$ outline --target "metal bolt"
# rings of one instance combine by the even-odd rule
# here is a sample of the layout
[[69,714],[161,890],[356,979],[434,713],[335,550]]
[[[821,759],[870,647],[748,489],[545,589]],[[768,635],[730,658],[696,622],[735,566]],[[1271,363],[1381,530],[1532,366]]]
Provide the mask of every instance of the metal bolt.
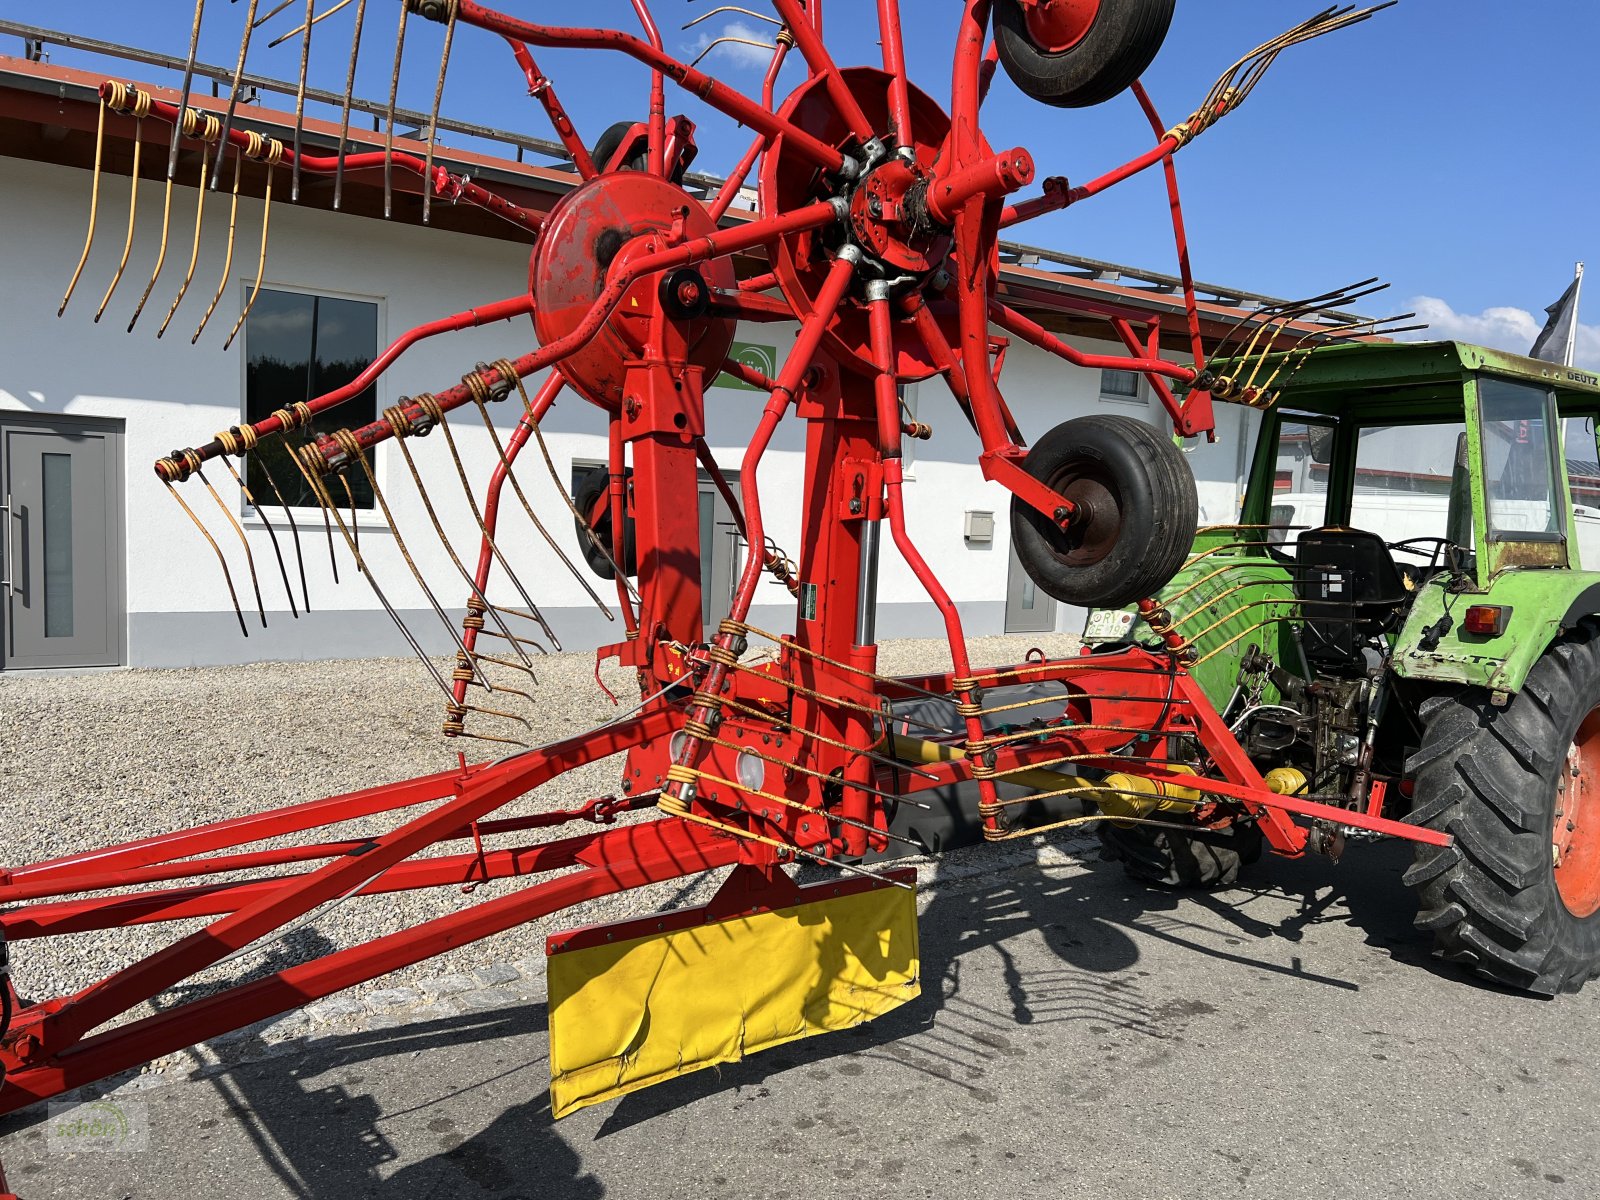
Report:
[[849,511],[855,515],[859,515],[862,511],[863,506],[859,498],[850,500],[849,507]]

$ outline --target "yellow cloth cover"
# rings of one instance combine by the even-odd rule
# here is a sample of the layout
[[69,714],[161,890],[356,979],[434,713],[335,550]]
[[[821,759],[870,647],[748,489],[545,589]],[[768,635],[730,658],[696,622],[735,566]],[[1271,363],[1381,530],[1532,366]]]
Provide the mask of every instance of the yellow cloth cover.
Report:
[[921,994],[915,894],[906,888],[890,887],[803,904],[787,909],[553,955],[548,959],[551,1097],[554,1118],[710,1066],[742,1060],[748,1054],[817,1034],[856,1026],[890,1011]]

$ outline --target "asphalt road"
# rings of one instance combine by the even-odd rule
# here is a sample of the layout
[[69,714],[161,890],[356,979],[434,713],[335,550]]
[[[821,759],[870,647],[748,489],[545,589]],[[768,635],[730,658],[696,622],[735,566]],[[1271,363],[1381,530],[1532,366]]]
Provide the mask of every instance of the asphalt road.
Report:
[[1600,1192],[1600,990],[1548,1002],[1477,985],[1429,958],[1398,877],[1402,849],[1354,847],[1344,864],[1267,862],[1241,892],[1179,897],[1135,888],[1114,865],[1086,862],[937,884],[924,895],[924,998],[866,1028],[807,1041],[551,1122],[546,1096],[545,1011],[540,1002],[319,1040],[312,1051],[239,1065],[207,1079],[127,1093],[147,1105],[151,1140],[146,1152],[73,1156],[49,1149],[42,1113],[19,1114],[0,1125],[0,1152],[23,1199],[257,1197],[684,1200],[903,1197],[1217,1197],[1581,1198]]

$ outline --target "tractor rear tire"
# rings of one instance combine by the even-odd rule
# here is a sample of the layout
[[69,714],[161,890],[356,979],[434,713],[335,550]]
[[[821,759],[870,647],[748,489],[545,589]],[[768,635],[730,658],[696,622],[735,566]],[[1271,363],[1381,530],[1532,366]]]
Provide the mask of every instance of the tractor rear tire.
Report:
[[1170,581],[1190,551],[1198,523],[1198,501],[1194,478],[1186,459],[1170,438],[1145,422],[1119,415],[1098,414],[1069,420],[1049,431],[1032,447],[1022,465],[1029,474],[1084,510],[1065,531],[1018,496],[1010,502],[1013,543],[1019,562],[1038,587],[1061,602],[1089,608],[1119,608],[1153,595]]
[[1503,708],[1494,707],[1482,691],[1434,698],[1423,705],[1424,741],[1407,766],[1415,785],[1412,822],[1454,835],[1454,847],[1418,846],[1405,882],[1420,892],[1417,927],[1434,935],[1436,956],[1461,964],[1496,983],[1546,996],[1577,991],[1600,972],[1600,626],[1587,621],[1552,646],[1533,667],[1522,690]]
[[1137,825],[1123,827],[1112,822],[1102,822],[1098,829],[1105,860],[1122,862],[1127,875],[1142,882],[1172,888],[1216,889],[1235,885],[1243,868],[1260,860],[1264,839],[1257,825],[1233,826],[1224,830],[1197,830],[1192,834],[1171,828]]
[[1055,107],[1084,108],[1108,101],[1136,82],[1162,48],[1173,17],[1175,0],[1100,0],[1098,9],[1077,43],[1057,48],[1042,46],[1029,26],[1028,14],[1020,0],[998,0],[993,10],[996,46],[1009,78],[1029,97]]

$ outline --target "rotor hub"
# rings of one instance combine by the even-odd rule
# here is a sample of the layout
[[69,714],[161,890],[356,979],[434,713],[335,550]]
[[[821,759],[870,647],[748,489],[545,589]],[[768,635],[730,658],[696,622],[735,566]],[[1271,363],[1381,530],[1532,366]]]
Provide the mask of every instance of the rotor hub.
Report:
[[[567,194],[552,211],[530,263],[530,285],[535,301],[534,323],[541,344],[548,345],[577,329],[611,278],[629,262],[686,240],[708,236],[717,230],[704,204],[675,184],[644,172],[624,170],[600,175]],[[627,369],[644,358],[653,320],[668,319],[678,323],[682,348],[673,352],[669,368],[700,367],[708,382],[720,372],[736,334],[736,320],[707,311],[713,292],[737,288],[734,266],[729,259],[715,259],[664,277],[648,273],[633,285],[588,344],[561,360],[560,373],[590,401],[610,411],[620,411]]]

